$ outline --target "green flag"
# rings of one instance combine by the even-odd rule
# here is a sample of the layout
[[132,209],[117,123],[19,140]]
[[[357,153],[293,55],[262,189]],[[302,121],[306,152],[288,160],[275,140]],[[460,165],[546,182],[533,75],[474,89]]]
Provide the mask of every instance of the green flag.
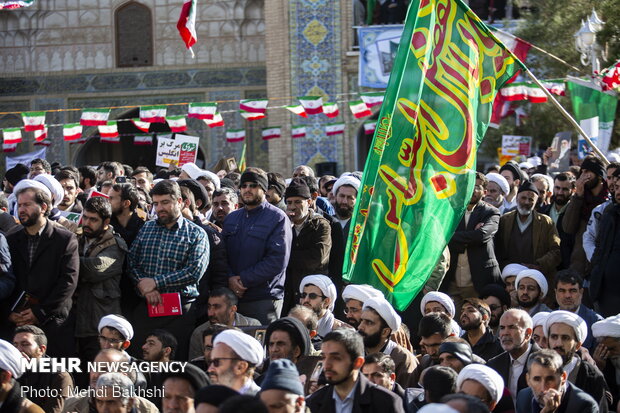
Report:
[[382,290],[390,302],[399,310],[404,310],[423,287],[462,216],[471,196],[475,180],[476,151],[488,126],[494,99],[498,89],[519,70],[522,66],[489,31],[485,25],[459,0],[412,0],[365,168],[350,228],[343,270],[345,280],[355,284],[368,283]]
[[246,143],[244,142],[241,155],[239,159],[239,162],[237,167],[240,172],[242,173],[245,171],[246,167]]
[[[608,151],[610,143],[617,103],[617,97],[603,92],[590,82],[574,78],[570,78],[567,82],[567,86],[570,94],[575,119],[589,136],[597,147],[604,153]],[[578,147],[579,157],[583,158],[587,152],[590,152],[592,148],[588,148],[585,139],[579,135]]]

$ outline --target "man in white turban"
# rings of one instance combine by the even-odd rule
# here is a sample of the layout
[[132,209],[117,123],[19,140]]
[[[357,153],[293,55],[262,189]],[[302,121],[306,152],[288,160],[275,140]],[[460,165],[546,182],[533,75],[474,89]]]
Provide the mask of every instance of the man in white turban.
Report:
[[10,343],[0,339],[0,411],[14,412],[43,413],[43,411],[40,407],[24,397],[22,393],[30,389],[22,388],[16,379],[20,378],[23,373],[22,361],[23,357],[19,350]]
[[384,297],[375,297],[365,300],[360,323],[358,327],[358,332],[363,338],[366,356],[378,352],[391,356],[395,364],[396,382],[405,388],[412,386],[413,375],[418,365],[418,361],[411,352],[390,339],[393,332],[398,331],[401,325],[401,319],[392,306]]
[[614,400],[611,407],[615,412],[620,396],[620,314],[618,315],[609,317],[597,322],[592,325],[592,335],[597,339],[598,344],[592,354],[597,366],[603,374],[609,387],[611,393]]
[[383,295],[380,291],[369,285],[362,285],[350,284],[345,287],[342,293],[342,298],[345,303],[345,307],[344,310],[347,323],[357,329],[361,321],[362,309],[365,301],[374,297],[382,297]]
[[337,296],[336,287],[329,277],[322,275],[308,275],[302,279],[299,289],[299,304],[312,309],[317,316],[318,320],[318,334],[322,337],[334,329],[350,326],[334,317],[333,310]]
[[208,370],[209,375],[213,384],[220,384],[231,388],[237,391],[241,394],[253,396],[257,394],[261,389],[253,380],[254,370],[263,362],[264,352],[262,345],[254,338],[240,331],[231,329],[223,331],[217,335],[213,342],[213,349],[211,353],[211,363]]
[[460,336],[461,332],[460,326],[458,324],[454,319],[456,312],[454,301],[447,294],[436,291],[431,291],[424,295],[420,304],[420,308],[422,315],[426,315],[432,312],[438,312],[443,313],[449,316],[451,320],[452,331],[455,335]]
[[517,298],[517,294],[515,280],[518,273],[529,268],[520,264],[512,263],[504,267],[501,273],[501,278],[505,286],[505,289],[509,294],[511,298],[511,307],[518,307]]
[[543,303],[543,299],[546,297],[548,290],[548,285],[545,277],[540,271],[532,269],[528,269],[520,272],[517,276],[515,282],[517,290],[517,301],[520,308],[528,312],[531,317],[540,311],[548,312],[552,311]]
[[501,213],[505,212],[506,206],[504,201],[506,196],[510,191],[510,187],[507,180],[501,175],[497,173],[488,173],[486,176],[489,182],[487,188],[486,194],[484,198],[484,201],[492,205],[500,210],[500,214]]
[[502,398],[504,387],[504,382],[501,376],[493,369],[484,365],[476,364],[470,364],[462,369],[457,378],[457,391],[479,398],[488,406],[491,412]]
[[544,331],[548,341],[548,347],[562,357],[563,365],[563,370],[567,375],[567,379],[596,400],[602,408],[608,406],[605,392],[607,385],[601,372],[591,364],[582,360],[578,352],[587,337],[588,331],[586,323],[581,317],[574,313],[558,309],[547,316],[544,323]]

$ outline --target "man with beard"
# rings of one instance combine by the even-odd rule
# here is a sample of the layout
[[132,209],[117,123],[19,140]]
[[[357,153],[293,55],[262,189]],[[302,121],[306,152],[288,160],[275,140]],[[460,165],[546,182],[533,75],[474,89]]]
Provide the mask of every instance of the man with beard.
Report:
[[229,188],[223,187],[218,190],[215,190],[213,194],[212,207],[211,222],[221,229],[223,226],[224,219],[232,212],[238,209],[238,196],[236,192]]
[[22,180],[16,188],[22,187],[16,193],[18,216],[23,227],[18,227],[11,231],[7,236],[16,282],[14,293],[9,302],[21,302],[9,315],[9,321],[17,326],[30,324],[40,326],[47,336],[55,338],[49,342],[47,353],[51,356],[58,357],[72,354],[74,335],[74,327],[67,321],[72,304],[72,297],[78,284],[79,260],[77,238],[73,233],[59,226],[48,219],[52,204],[50,191],[45,185],[33,180]]
[[571,312],[576,314],[586,322],[588,334],[582,344],[587,349],[592,352],[596,346],[596,342],[592,336],[591,327],[594,323],[603,319],[603,317],[582,303],[584,291],[584,280],[576,271],[569,269],[558,271],[555,278],[555,297],[560,310]]
[[334,317],[333,310],[337,297],[336,288],[330,278],[324,275],[308,275],[302,279],[299,288],[299,304],[312,309],[318,318],[318,333],[322,338],[331,331],[338,328],[350,328],[350,326]]
[[[451,318],[444,313],[434,312],[422,317],[419,324],[417,333],[420,338],[420,344],[423,354],[420,360],[420,366],[418,370],[421,371],[431,366],[439,364],[439,349],[441,345],[452,333]],[[417,380],[414,380],[411,385],[413,385]]]
[[586,229],[587,224],[594,208],[607,200],[609,194],[607,184],[604,178],[605,172],[604,164],[598,157],[592,156],[588,156],[582,161],[580,173],[575,183],[575,191],[567,205],[562,223],[563,230],[569,234],[574,234],[575,238],[575,244],[570,259],[570,267],[576,270],[580,273],[585,273],[587,260],[583,246],[583,235]]
[[254,382],[253,377],[255,369],[263,362],[263,357],[264,353],[262,345],[254,338],[240,331],[234,330],[225,330],[217,335],[213,342],[213,349],[211,355],[211,360],[208,371],[209,376],[213,384],[225,385],[242,394],[254,396],[260,391],[260,387]]
[[539,212],[550,217],[554,223],[558,232],[560,239],[561,258],[562,258],[560,268],[568,268],[570,262],[570,258],[575,242],[575,235],[566,233],[563,228],[562,224],[567,205],[575,190],[575,180],[573,175],[569,173],[559,173],[554,180],[553,195],[551,199],[551,203],[539,209]]
[[508,184],[509,190],[504,197],[503,208],[504,206],[504,212],[511,211],[517,207],[516,197],[520,186],[524,181],[524,174],[521,170],[516,162],[512,161],[509,161],[500,168],[500,175],[504,177]]
[[81,203],[77,198],[79,185],[77,176],[71,170],[61,170],[55,175],[55,179],[59,181],[64,190],[64,196],[58,207],[62,211],[81,213],[83,208]]
[[267,174],[268,178],[268,189],[265,195],[268,202],[286,212],[286,207],[283,195],[286,187],[286,182],[281,174],[273,172],[270,172]]
[[[190,336],[195,324],[195,310],[193,305],[198,295],[197,286],[209,263],[209,244],[205,231],[181,215],[183,204],[180,188],[176,182],[164,179],[153,187],[153,205],[158,219],[145,223],[131,247],[129,255],[129,266],[135,286],[145,299],[145,305],[136,306],[133,319],[136,330],[135,338],[138,343],[145,341],[147,332],[159,328],[168,330],[177,338],[179,345],[178,357],[182,360],[186,359]],[[147,307],[162,304],[162,293],[179,293],[182,311],[180,315],[149,317]]]
[[240,177],[240,191],[244,208],[231,212],[225,220],[222,233],[226,244],[229,270],[229,287],[239,298],[238,308],[241,313],[255,315],[264,326],[279,318],[282,307],[284,292],[285,272],[291,248],[292,238],[292,230],[288,219],[283,211],[267,202],[264,197],[268,187],[267,175],[262,169],[249,167]]
[[361,317],[361,321],[358,327],[358,332],[363,338],[365,354],[382,353],[388,355],[393,359],[395,364],[396,382],[405,388],[415,385],[411,380],[418,365],[417,359],[406,349],[390,339],[393,332],[400,328],[401,318],[386,299],[382,297],[374,297],[365,301]]
[[208,321],[200,325],[193,330],[190,340],[189,359],[193,359],[203,354],[203,333],[206,329],[215,324],[219,324],[233,327],[260,326],[261,324],[258,320],[242,315],[237,311],[238,297],[227,288],[223,287],[214,290],[209,294],[207,306]]
[[519,263],[529,268],[536,269],[540,271],[550,278],[555,274],[557,265],[561,262],[560,249],[560,240],[553,221],[547,216],[535,211],[535,207],[538,196],[538,189],[529,181],[525,181],[519,188],[517,196],[517,210],[505,214],[501,217],[495,243],[497,258],[502,268],[511,263]]
[[298,319],[291,317],[283,317],[271,323],[268,327],[265,334],[265,340],[267,352],[267,356],[270,362],[281,359],[287,359],[296,364],[301,357],[311,355],[313,351],[309,333],[303,324]]
[[114,184],[108,193],[109,197],[109,201],[112,209],[112,216],[110,223],[114,229],[125,241],[130,248],[138,233],[144,224],[145,221],[139,217],[136,211],[139,201],[139,195],[137,190],[132,184],[127,183],[123,184]]
[[567,375],[567,380],[594,398],[599,404],[599,410],[604,413],[609,409],[606,396],[607,385],[601,372],[594,366],[583,360],[578,353],[588,333],[585,321],[577,315],[567,311],[559,310],[550,313],[544,323],[544,333],[548,340],[548,346],[562,357],[563,365],[563,370]]
[[487,192],[484,197],[485,202],[497,208],[502,215],[505,211],[504,198],[510,191],[510,187],[507,180],[499,173],[491,172],[485,175],[488,180]]
[[488,326],[494,335],[497,335],[499,325],[499,321],[504,312],[511,306],[511,300],[510,296],[506,290],[497,284],[491,284],[486,286],[485,286],[481,292],[480,297],[489,307],[491,313]]
[[503,282],[505,287],[505,291],[509,294],[510,298],[510,303],[509,307],[517,307],[518,305],[517,301],[516,278],[519,272],[520,272],[529,268],[525,266],[520,264],[512,263],[505,266],[502,271],[501,276]]
[[501,271],[495,257],[493,238],[498,228],[500,213],[496,208],[485,203],[482,199],[486,192],[489,182],[483,173],[476,172],[476,179],[472,196],[461,220],[449,243],[451,262],[444,281],[445,290],[452,299],[458,312],[465,298],[477,296],[484,286],[499,281]]
[[604,376],[612,396],[613,402],[610,406],[612,411],[616,411],[618,403],[620,399],[620,315],[616,315],[597,322],[592,327],[592,333],[599,343],[592,354],[597,366]]
[[167,363],[173,360],[178,346],[176,338],[166,330],[157,329],[148,333],[145,343],[142,346],[142,350],[143,360],[150,362]]
[[527,363],[527,382],[529,387],[519,393],[516,403],[516,411],[520,413],[550,412],[557,413],[598,413],[599,411],[596,400],[567,380],[567,374],[563,372],[562,359],[556,352],[546,349],[532,354]]
[[463,337],[471,346],[473,353],[477,355],[486,361],[498,355],[503,351],[499,342],[498,338],[494,336],[492,332],[488,327],[491,311],[487,304],[483,301],[477,298],[466,298],[463,303],[460,319],[461,328],[465,331]]
[[78,237],[78,245],[80,257],[80,269],[78,281],[76,307],[76,320],[75,335],[78,339],[78,349],[82,362],[92,361],[100,348],[98,338],[99,333],[98,325],[102,317],[108,314],[121,314],[121,296],[120,283],[127,247],[126,243],[121,237],[114,233],[113,228],[109,225],[112,214],[110,203],[107,198],[99,197],[87,199],[82,216],[82,232]]
[[550,308],[545,305],[543,301],[547,294],[548,290],[548,284],[543,274],[536,270],[527,269],[520,272],[517,276],[515,283],[517,287],[517,297],[519,308],[527,311],[531,318],[532,317],[539,312],[551,312]]
[[527,386],[526,379],[527,368],[525,368],[529,355],[533,352],[541,350],[536,344],[531,342],[532,331],[532,320],[528,313],[519,309],[510,309],[503,314],[500,320],[500,329],[499,334],[500,342],[504,352],[488,361],[486,365],[497,371],[503,379],[505,384],[508,388],[513,399],[516,400],[517,393]]
[[362,285],[350,284],[343,289],[342,298],[345,303],[344,314],[345,312],[346,322],[354,328],[357,329],[361,321],[362,311],[364,303],[367,300],[374,297],[382,297],[382,293],[380,291],[369,285]]
[[318,390],[307,399],[307,405],[312,413],[334,412],[338,413],[351,412],[355,406],[362,404],[366,406],[368,411],[380,411],[386,413],[404,413],[403,402],[397,395],[382,387],[371,384],[367,378],[360,374],[360,370],[364,362],[364,347],[362,337],[354,331],[347,329],[341,329],[329,333],[325,338],[321,349],[323,357],[323,369],[326,380],[329,385]]

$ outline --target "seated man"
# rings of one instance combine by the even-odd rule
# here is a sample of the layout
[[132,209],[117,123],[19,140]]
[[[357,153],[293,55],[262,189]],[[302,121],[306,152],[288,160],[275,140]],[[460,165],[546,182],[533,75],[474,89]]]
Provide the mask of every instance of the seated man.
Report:
[[476,298],[465,298],[463,301],[460,322],[462,329],[466,332],[461,337],[468,342],[472,348],[473,353],[477,355],[486,361],[498,355],[503,352],[498,339],[489,328],[488,325],[490,319],[491,311],[488,305],[480,299]]
[[472,350],[469,344],[465,340],[454,337],[450,337],[439,345],[439,364],[442,366],[451,368],[458,374],[465,367],[473,363],[474,363]]
[[548,340],[545,335],[544,328],[545,321],[548,316],[551,312],[537,312],[532,319],[532,324],[533,330],[532,337],[532,341],[538,345],[541,349],[548,348]]
[[456,309],[453,300],[445,293],[435,291],[431,291],[424,295],[420,304],[420,308],[422,315],[426,315],[432,312],[439,312],[448,315],[450,319],[452,331],[455,335],[460,335],[461,331],[460,327],[454,319],[456,313]]
[[504,382],[502,378],[496,371],[489,367],[478,364],[472,364],[462,369],[457,378],[457,392],[464,393],[478,398],[486,404],[491,412],[499,404],[504,392]]
[[527,364],[527,382],[529,387],[520,391],[517,398],[516,407],[517,412],[522,413],[548,412],[561,413],[569,412],[592,413],[599,413],[597,402],[589,395],[568,381],[567,376],[562,367],[563,363],[560,355],[548,348],[534,353],[529,356]]
[[120,373],[107,373],[101,375],[97,380],[95,390],[95,405],[97,413],[105,413],[113,411],[119,413],[130,413],[135,411],[134,406],[135,398],[130,396],[134,391],[133,383],[128,377]]
[[166,373],[163,377],[163,396],[161,402],[163,412],[176,412],[191,413],[195,412],[194,401],[197,392],[202,388],[210,384],[207,376],[203,371],[192,365],[188,364],[185,368],[177,372]]
[[261,344],[254,338],[242,332],[233,329],[223,331],[217,335],[213,343],[213,349],[211,355],[211,361],[208,371],[209,376],[214,384],[226,385],[242,394],[255,396],[260,390],[260,388],[253,380],[255,368],[263,362],[264,352]]
[[207,307],[209,320],[195,328],[190,338],[189,359],[191,360],[198,357],[203,354],[202,338],[202,334],[210,325],[217,324],[222,324],[232,327],[261,326],[260,322],[256,319],[244,316],[237,312],[238,297],[230,289],[222,287],[212,291],[209,295]]
[[504,283],[506,292],[510,295],[511,300],[511,304],[509,307],[518,307],[516,285],[515,280],[518,273],[529,268],[525,266],[520,264],[512,263],[507,265],[506,265],[502,271],[501,276],[503,283]]
[[[65,371],[55,372],[25,371],[18,380],[21,385],[26,389],[33,390],[26,395],[34,394],[29,398],[47,412],[58,413],[62,411],[64,402],[69,396],[73,387],[73,380],[71,375]],[[24,325],[15,329],[13,343],[17,349],[31,359],[50,358],[46,355],[47,343],[47,338],[43,330],[35,326],[29,325]],[[46,397],[38,397],[38,394],[44,394]]]
[[299,378],[299,373],[293,363],[290,360],[283,359],[273,361],[268,368],[259,393],[260,400],[264,403],[270,413],[275,413],[283,411],[294,413],[302,413],[306,411],[303,385]]
[[613,398],[613,402],[610,408],[615,412],[617,409],[618,401],[620,400],[620,315],[616,315],[592,324],[592,332],[598,343],[596,348],[592,355],[595,361],[597,366],[603,374]]
[[284,317],[271,323],[268,327],[265,334],[265,340],[268,358],[271,362],[281,359],[287,359],[296,364],[301,356],[307,356],[311,354],[312,346],[309,333],[303,324],[298,319],[291,317]]
[[322,338],[328,333],[335,329],[345,327],[350,327],[345,323],[335,318],[333,311],[337,297],[336,287],[330,278],[324,275],[308,275],[301,280],[299,291],[299,303],[302,305],[312,309],[318,317],[318,333]]
[[[419,323],[418,334],[420,337],[420,347],[424,353],[419,360],[420,363],[419,372],[431,366],[439,364],[439,350],[440,346],[452,333],[450,319],[446,314],[434,312],[423,317]],[[413,383],[417,382],[417,380],[410,382]]]
[[529,313],[530,317],[541,311],[549,312],[551,311],[547,305],[543,301],[547,294],[548,290],[548,285],[544,276],[540,271],[531,269],[521,271],[518,275],[515,282],[517,290],[517,299],[519,307]]
[[379,386],[381,386],[391,391],[404,400],[405,396],[405,391],[403,387],[396,382],[395,364],[393,359],[388,355],[381,353],[374,353],[366,356],[364,364],[361,369],[362,374],[371,382]]
[[346,319],[346,322],[354,328],[357,329],[360,323],[363,305],[366,300],[375,297],[380,297],[384,295],[380,291],[369,285],[362,285],[350,284],[345,287],[342,293],[342,298],[345,303],[344,311]]
[[42,409],[24,396],[24,390],[16,380],[21,377],[23,370],[22,365],[23,355],[13,345],[6,341],[0,339],[0,400],[2,400],[0,407],[1,411],[13,412],[36,413],[44,413]]

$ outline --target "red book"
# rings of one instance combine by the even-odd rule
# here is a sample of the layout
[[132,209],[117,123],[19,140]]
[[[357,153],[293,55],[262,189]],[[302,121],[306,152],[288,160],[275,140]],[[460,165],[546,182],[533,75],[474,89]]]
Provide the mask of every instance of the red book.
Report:
[[161,295],[162,303],[158,305],[151,305],[147,304],[149,317],[174,316],[178,315],[182,315],[182,309],[180,295],[179,293],[163,293]]

